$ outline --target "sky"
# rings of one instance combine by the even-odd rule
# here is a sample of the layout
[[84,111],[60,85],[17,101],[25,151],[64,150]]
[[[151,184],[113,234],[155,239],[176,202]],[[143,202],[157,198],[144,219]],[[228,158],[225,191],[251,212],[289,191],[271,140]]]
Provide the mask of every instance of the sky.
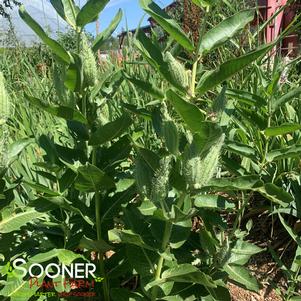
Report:
[[[123,18],[114,35],[116,35],[128,27],[128,29],[132,29],[136,28],[144,15],[143,11],[139,6],[139,0],[110,0],[100,16],[100,31],[104,30],[110,23],[120,7],[123,10],[124,14]],[[48,28],[54,37],[58,29],[62,31],[66,30],[66,24],[57,14],[48,0],[20,0],[24,5],[26,9],[33,18],[44,28]],[[23,42],[30,44],[39,40],[32,31],[20,18],[17,9],[14,9],[11,14],[17,37]],[[0,33],[5,31],[7,27],[7,21],[2,17],[0,17]],[[96,34],[96,27],[94,23],[87,25],[86,29],[94,35]],[[172,0],[154,0],[162,7],[164,7],[172,2]],[[75,2],[81,6],[87,1],[85,0],[75,0]],[[145,16],[142,25],[148,24],[147,20],[148,16]]]
[[[141,19],[145,14],[143,10],[139,6],[139,0],[111,0],[100,16],[100,26],[101,30],[108,26],[110,22],[113,18],[117,12],[120,7],[124,11],[124,16],[122,21],[117,29],[115,34],[120,32],[120,31],[128,26],[128,29],[133,29],[137,27]],[[172,2],[171,0],[158,0],[154,2],[156,2],[162,7],[164,7]],[[87,29],[93,33],[95,33],[95,24],[91,24],[87,26]],[[145,16],[142,24],[144,25],[148,24],[147,19],[149,18]]]

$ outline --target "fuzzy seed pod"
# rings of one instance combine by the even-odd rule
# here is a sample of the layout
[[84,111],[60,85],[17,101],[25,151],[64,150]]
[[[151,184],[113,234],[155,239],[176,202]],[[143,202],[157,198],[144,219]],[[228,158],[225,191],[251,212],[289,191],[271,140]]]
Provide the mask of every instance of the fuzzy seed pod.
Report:
[[188,75],[186,71],[184,66],[177,60],[176,60],[170,52],[166,52],[164,58],[168,66],[168,70],[171,77],[174,82],[178,85],[182,87],[187,88],[188,86]]
[[0,126],[6,123],[6,122],[10,115],[12,111],[12,104],[6,90],[5,84],[5,80],[3,75],[1,71],[0,73]]
[[83,65],[84,81],[87,87],[88,86],[94,86],[97,80],[97,74],[98,74],[97,70],[97,66],[96,62],[95,57],[90,47],[86,36],[84,35],[83,35],[81,43],[81,53],[83,61]]
[[150,199],[154,202],[162,203],[164,201],[167,196],[169,189],[169,178],[171,166],[171,156],[163,157],[160,161],[160,166],[158,170],[156,171],[152,180],[151,193]]
[[195,189],[199,189],[208,184],[213,177],[217,169],[221,150],[224,142],[225,137],[224,133],[211,147],[205,154],[195,154],[193,150],[194,149],[190,149],[190,153],[187,157],[186,162],[184,162],[184,168],[183,173],[187,182],[191,188]]

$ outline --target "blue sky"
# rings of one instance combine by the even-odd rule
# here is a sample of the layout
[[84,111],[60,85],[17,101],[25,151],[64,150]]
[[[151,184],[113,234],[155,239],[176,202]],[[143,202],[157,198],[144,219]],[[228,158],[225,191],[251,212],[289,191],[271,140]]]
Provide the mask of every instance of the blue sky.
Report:
[[[119,8],[123,9],[124,15],[123,19],[115,33],[115,35],[119,33],[122,29],[122,28],[126,29],[126,21],[127,19],[128,28],[133,29],[137,27],[140,21],[144,14],[144,12],[139,6],[139,0],[111,0],[100,16],[100,31],[101,31],[108,26],[110,22],[117,12]],[[171,0],[157,0],[156,2],[162,7],[166,6],[172,2]],[[91,24],[87,26],[88,30],[94,34],[95,34],[95,24]],[[143,25],[148,24],[147,19],[149,17],[145,17],[144,20]]]

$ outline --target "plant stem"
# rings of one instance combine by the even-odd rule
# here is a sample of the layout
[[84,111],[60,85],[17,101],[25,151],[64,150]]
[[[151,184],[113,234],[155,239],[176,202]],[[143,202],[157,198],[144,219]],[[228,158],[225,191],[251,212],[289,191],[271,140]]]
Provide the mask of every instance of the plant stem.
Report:
[[[99,191],[95,191],[95,208],[96,224],[97,236],[97,240],[101,240],[102,235],[101,224],[101,218],[100,214],[101,210],[101,199]],[[105,273],[104,264],[103,253],[99,253],[98,255],[99,265],[101,275],[104,279],[102,283],[103,284],[102,288],[103,290],[104,300],[106,301],[110,301],[110,297],[109,290],[108,282]],[[92,164],[96,166],[96,160],[97,148],[93,146],[92,157]]]
[[[166,251],[170,237],[172,229],[172,223],[168,221],[167,220],[165,227],[162,243],[162,251],[163,253]],[[160,280],[161,276],[161,274],[164,262],[164,258],[163,255],[160,255],[160,257],[158,261],[156,270],[155,275],[155,280]],[[154,287],[152,292],[152,296],[151,300],[154,301],[157,299],[158,289],[157,285],[156,287]]]
[[196,60],[193,65],[192,72],[191,84],[190,89],[192,97],[195,97],[195,90],[196,80],[197,70],[198,64],[198,60]]

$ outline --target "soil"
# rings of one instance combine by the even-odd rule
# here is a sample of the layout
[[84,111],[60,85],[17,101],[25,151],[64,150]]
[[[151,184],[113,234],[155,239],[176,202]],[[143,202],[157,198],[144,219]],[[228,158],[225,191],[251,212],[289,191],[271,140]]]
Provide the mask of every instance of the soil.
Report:
[[[245,218],[242,223],[242,229],[250,217],[253,221],[253,227],[248,237],[249,241],[266,250],[263,252],[252,257],[249,263],[248,267],[254,277],[255,276],[261,288],[258,293],[248,291],[238,286],[234,283],[230,283],[228,286],[232,297],[232,301],[282,301],[281,293],[284,293],[287,289],[287,282],[281,271],[275,262],[268,248],[271,247],[287,267],[291,265],[296,249],[296,245],[289,236],[279,221],[279,220],[273,218],[266,212],[257,213],[253,215],[249,213],[245,214]],[[293,229],[296,224],[296,221],[292,220],[289,224]]]

